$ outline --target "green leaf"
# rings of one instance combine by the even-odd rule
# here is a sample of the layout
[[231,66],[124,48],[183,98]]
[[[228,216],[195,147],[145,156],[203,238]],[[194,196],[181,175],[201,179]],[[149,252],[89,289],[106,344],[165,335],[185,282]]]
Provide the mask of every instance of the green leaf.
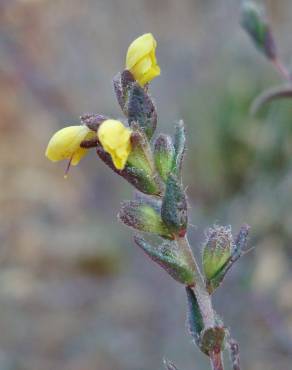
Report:
[[135,80],[133,76],[130,71],[126,70],[125,70],[121,73],[119,73],[114,77],[113,81],[113,85],[117,100],[123,112],[127,117],[128,114],[128,104],[129,92],[131,88],[131,87],[135,82]]
[[173,163],[172,167],[174,175],[175,174],[179,177],[181,173],[182,166],[185,152],[186,148],[186,140],[185,129],[183,120],[181,120],[175,125],[174,146],[175,154]]
[[187,301],[187,325],[190,335],[192,336],[198,346],[200,343],[200,337],[202,330],[203,332],[204,327],[202,315],[199,307],[197,299],[191,287],[186,287]]
[[133,131],[131,137],[132,149],[128,159],[128,165],[132,165],[132,166],[145,171],[149,176],[153,176],[155,173],[155,166],[151,148],[148,139],[146,135],[136,122],[132,126]]
[[137,124],[133,124],[133,131],[131,137],[132,150],[128,158],[125,168],[121,171],[116,169],[109,154],[105,152],[101,145],[97,145],[97,154],[113,171],[123,177],[137,189],[144,193],[154,195],[160,195],[162,191],[162,184],[156,171],[152,151],[148,140],[145,134]]
[[246,0],[248,1],[243,1],[241,8],[241,17],[240,21],[243,29],[247,32],[257,49],[264,54],[267,58],[272,60],[276,58],[276,48],[274,40],[268,23],[262,8],[252,1]]
[[187,212],[187,202],[186,197],[181,185],[175,176],[171,174],[168,179],[166,186],[165,194],[163,199],[161,212],[161,216],[164,222],[170,230],[182,238],[186,232],[188,219]]
[[167,271],[169,275],[179,282],[185,285],[194,285],[194,278],[192,270],[192,266],[189,265],[189,263],[181,253],[175,241],[165,241],[161,244],[157,246],[150,243],[140,236],[134,235],[134,240],[137,245],[155,262],[160,265],[163,269]]
[[157,114],[155,106],[150,96],[138,83],[134,83],[129,91],[128,110],[128,119],[129,125],[131,128],[133,123],[138,123],[140,127],[145,133],[149,140],[151,139],[155,131],[157,124]]
[[170,173],[172,169],[173,161],[175,152],[174,145],[173,145],[171,137],[169,135],[161,134],[160,134],[155,141],[154,148],[154,156],[156,168],[161,177],[164,182],[166,182]]

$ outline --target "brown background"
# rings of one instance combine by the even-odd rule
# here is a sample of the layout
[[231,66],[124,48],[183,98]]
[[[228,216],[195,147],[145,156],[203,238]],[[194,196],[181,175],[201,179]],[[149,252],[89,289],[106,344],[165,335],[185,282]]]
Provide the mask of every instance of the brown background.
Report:
[[[188,131],[188,150],[185,168],[185,179],[191,204],[191,238],[195,252],[199,256],[205,228],[214,223],[231,224],[235,232],[243,221],[252,225],[251,245],[257,248],[230,273],[225,285],[215,296],[216,308],[241,344],[243,370],[289,370],[292,362],[292,276],[291,271],[292,211],[292,109],[290,101],[274,104],[254,119],[247,114],[252,100],[262,89],[281,81],[273,69],[255,50],[238,25],[239,1],[223,0],[2,0],[0,4],[0,237],[0,370],[146,370],[162,369],[163,355],[173,360],[181,370],[209,369],[207,361],[195,348],[185,333],[185,299],[183,289],[149,261],[132,245],[131,232],[115,221],[120,202],[131,197],[131,188],[98,161],[93,152],[76,168],[72,168],[67,181],[63,179],[64,163],[55,165],[45,160],[44,151],[48,140],[55,130],[69,124],[78,124],[78,116],[85,112],[103,113],[115,117],[121,115],[113,95],[111,79],[123,66],[127,46],[138,35],[151,31],[158,40],[158,58],[162,72],[150,87],[159,111],[160,129],[171,134],[175,120],[184,117]],[[291,39],[292,5],[290,0],[270,1],[266,2],[282,58],[289,64],[292,53]]]

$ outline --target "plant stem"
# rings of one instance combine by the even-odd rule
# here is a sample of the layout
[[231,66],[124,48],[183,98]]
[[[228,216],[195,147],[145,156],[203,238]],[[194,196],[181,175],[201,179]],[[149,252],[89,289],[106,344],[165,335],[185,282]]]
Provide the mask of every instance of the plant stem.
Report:
[[[189,243],[187,237],[182,238],[178,238],[177,242],[180,246],[184,253],[187,258],[193,262],[193,272],[195,279],[195,284],[192,288],[196,297],[201,313],[205,329],[215,327],[215,314],[212,305],[211,297],[208,292],[206,288],[205,283],[197,262],[194,256]],[[224,370],[224,367],[222,359],[222,351],[214,351],[208,354],[211,362],[212,370]],[[240,370],[239,368],[234,370]]]
[[214,327],[215,323],[215,317],[210,296],[206,289],[204,280],[200,270],[197,262],[193,254],[188,241],[187,237],[182,238],[178,238],[177,242],[180,246],[188,260],[193,261],[193,271],[195,283],[193,290],[199,305],[203,320],[205,329],[209,328]]
[[283,78],[283,79],[289,81],[287,82],[291,83],[291,76],[289,71],[288,70],[281,61],[277,58],[275,59],[273,59],[272,62],[275,68],[278,72]]
[[213,370],[224,370],[223,362],[222,357],[222,352],[213,352],[210,354],[210,358],[212,369]]

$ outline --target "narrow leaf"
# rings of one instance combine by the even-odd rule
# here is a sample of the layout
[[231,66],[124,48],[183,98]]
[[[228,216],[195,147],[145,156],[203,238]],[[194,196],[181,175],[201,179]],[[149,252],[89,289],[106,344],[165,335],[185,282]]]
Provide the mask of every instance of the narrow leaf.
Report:
[[276,57],[276,47],[269,23],[266,16],[263,8],[258,5],[253,1],[249,0],[242,1],[240,22],[242,27],[247,33],[250,37],[254,44],[257,49],[262,53],[269,59],[274,60]]
[[170,136],[164,134],[160,134],[155,141],[154,146],[154,154],[155,164],[158,171],[163,181],[166,182],[168,178],[170,171],[171,173],[174,158],[175,150]]
[[198,303],[197,299],[191,287],[186,287],[187,301],[187,327],[190,334],[198,345],[199,345],[199,341],[201,333],[204,327],[203,323],[203,319],[201,313]]
[[150,243],[140,236],[134,235],[134,240],[137,245],[155,262],[160,265],[163,269],[167,271],[169,275],[179,282],[185,285],[190,285],[194,284],[194,279],[192,271],[192,267],[188,265],[188,262],[184,260],[183,256],[180,255],[176,245],[174,241],[166,241],[162,244],[158,246]]
[[169,229],[181,237],[185,235],[187,227],[188,218],[187,213],[187,204],[186,197],[181,185],[176,178],[176,177],[171,174],[168,179],[166,186],[165,194],[163,199],[161,213],[162,219]]
[[174,143],[175,155],[173,165],[173,172],[179,176],[181,171],[182,167],[183,160],[186,148],[186,140],[185,129],[183,120],[181,120],[176,124],[175,129]]
[[123,112],[127,117],[128,114],[128,99],[129,91],[132,85],[135,81],[133,76],[130,71],[126,70],[125,70],[121,73],[119,73],[114,77],[113,82],[114,91],[116,95],[117,100]]
[[141,128],[145,133],[150,140],[153,135],[156,128],[157,122],[157,115],[155,106],[150,96],[138,83],[134,83],[129,91],[128,112],[128,118],[129,126],[132,126],[133,121],[134,122],[138,123]]

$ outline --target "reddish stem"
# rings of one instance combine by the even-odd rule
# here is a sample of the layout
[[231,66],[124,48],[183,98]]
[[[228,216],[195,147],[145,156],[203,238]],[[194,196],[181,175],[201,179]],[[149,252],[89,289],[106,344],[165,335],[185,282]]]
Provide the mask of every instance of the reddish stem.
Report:
[[211,362],[212,370],[224,370],[223,360],[222,357],[222,353],[221,351],[217,352],[213,351],[215,352],[210,353],[209,357]]
[[289,82],[292,82],[292,77],[289,71],[284,65],[281,61],[280,59],[276,58],[272,60],[272,62],[275,68],[282,77]]

